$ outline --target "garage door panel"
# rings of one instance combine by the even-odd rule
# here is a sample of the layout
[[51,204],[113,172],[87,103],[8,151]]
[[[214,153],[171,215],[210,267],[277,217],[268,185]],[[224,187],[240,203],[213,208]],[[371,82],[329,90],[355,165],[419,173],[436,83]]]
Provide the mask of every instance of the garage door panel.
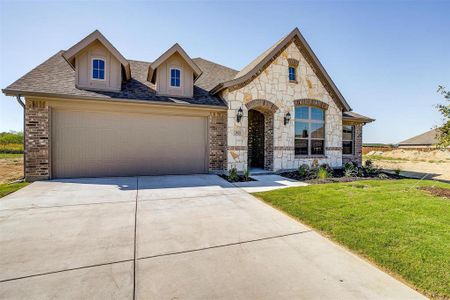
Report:
[[83,112],[60,110],[54,110],[52,117],[52,161],[54,177],[83,177],[118,176],[203,173],[207,172],[207,158],[206,153],[207,133],[206,117],[173,116],[146,114]]

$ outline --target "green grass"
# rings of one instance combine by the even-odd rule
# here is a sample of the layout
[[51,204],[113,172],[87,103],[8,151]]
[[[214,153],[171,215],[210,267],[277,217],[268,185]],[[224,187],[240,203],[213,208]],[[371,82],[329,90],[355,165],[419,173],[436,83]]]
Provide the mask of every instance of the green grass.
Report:
[[5,153],[0,153],[0,159],[11,158],[22,158],[23,156],[23,154],[6,153]]
[[369,159],[373,161],[383,160],[388,161],[410,161],[410,160],[402,158],[384,157],[386,156],[376,155],[365,155],[364,158],[365,160],[369,160]]
[[417,187],[430,186],[450,188],[448,184],[438,182],[406,180],[374,180],[359,182],[313,185],[306,187],[290,188],[255,194],[256,196],[316,229],[362,256],[367,258],[384,269],[401,277],[412,284],[420,291],[433,298],[450,298],[450,199],[433,196]]
[[1,198],[22,188],[28,185],[30,183],[24,182],[20,182],[22,183],[3,184],[0,184],[0,198]]

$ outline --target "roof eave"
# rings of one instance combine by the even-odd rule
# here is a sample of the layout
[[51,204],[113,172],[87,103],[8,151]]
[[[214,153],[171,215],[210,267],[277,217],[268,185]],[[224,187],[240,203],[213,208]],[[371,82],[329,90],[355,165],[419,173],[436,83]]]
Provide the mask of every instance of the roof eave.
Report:
[[49,98],[59,99],[80,100],[87,100],[107,102],[132,103],[136,103],[153,105],[170,106],[175,106],[184,107],[209,109],[218,110],[225,110],[227,109],[226,105],[191,104],[156,101],[135,99],[115,98],[92,97],[86,96],[76,96],[64,94],[51,93],[39,92],[29,92],[25,91],[13,90],[5,88],[1,90],[6,96],[23,96]]

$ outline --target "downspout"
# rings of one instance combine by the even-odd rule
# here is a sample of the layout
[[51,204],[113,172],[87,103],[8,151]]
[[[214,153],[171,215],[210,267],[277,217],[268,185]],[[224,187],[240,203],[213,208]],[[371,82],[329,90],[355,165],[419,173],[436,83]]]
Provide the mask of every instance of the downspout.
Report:
[[22,106],[23,110],[23,124],[24,146],[23,165],[23,172],[24,180],[25,180],[26,162],[26,156],[25,158],[26,152],[26,148],[27,150],[26,143],[26,137],[25,139],[26,131],[25,133],[26,128],[25,123],[26,125],[25,116],[26,110],[25,103],[22,101],[21,96],[20,94],[16,96],[16,98],[17,102]]

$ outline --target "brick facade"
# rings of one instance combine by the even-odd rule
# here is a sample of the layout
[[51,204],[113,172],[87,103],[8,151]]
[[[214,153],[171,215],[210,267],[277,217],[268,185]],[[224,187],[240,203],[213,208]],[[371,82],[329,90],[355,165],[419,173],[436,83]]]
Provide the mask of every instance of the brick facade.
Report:
[[49,149],[50,127],[50,109],[45,101],[34,100],[30,100],[26,99],[25,124],[25,181],[45,180],[50,178],[50,153]]
[[227,116],[226,112],[215,112],[211,113],[208,119],[209,123],[209,171],[212,172],[222,171],[226,168],[227,158],[226,140],[227,138]]
[[352,155],[343,155],[342,159],[342,163],[344,164],[348,162],[353,161],[357,163],[360,167],[362,164],[362,130],[363,124],[361,123],[356,123],[348,124],[350,123],[345,123],[343,124],[353,125],[355,130],[354,135],[354,154]]

